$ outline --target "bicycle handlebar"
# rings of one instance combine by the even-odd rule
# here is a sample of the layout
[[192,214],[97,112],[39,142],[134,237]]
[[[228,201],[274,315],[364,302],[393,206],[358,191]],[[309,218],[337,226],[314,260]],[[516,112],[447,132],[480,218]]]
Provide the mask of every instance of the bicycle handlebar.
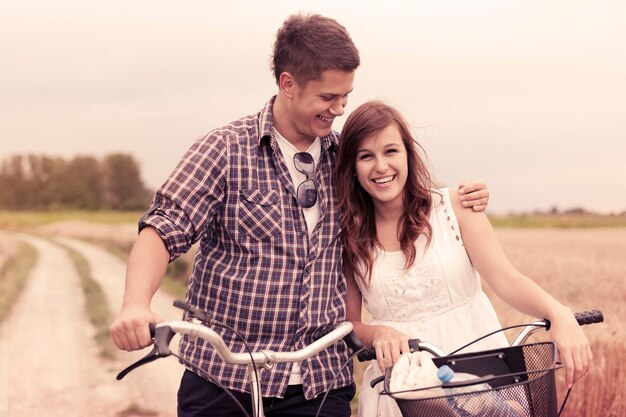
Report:
[[[511,344],[511,346],[517,346],[525,342],[530,335],[541,329],[545,328],[547,332],[550,328],[551,324],[549,320],[545,319],[525,325],[523,330],[517,336]],[[424,350],[436,356],[444,356],[448,353],[442,350],[437,346],[419,339],[409,339],[409,347],[411,352]],[[573,314],[580,326],[585,325],[604,322],[603,313],[599,310],[591,310]],[[376,359],[376,353],[374,348],[367,348],[357,355],[358,360],[362,362]]]
[[[234,353],[226,345],[222,337],[215,331],[200,322],[198,317],[199,311],[189,310],[189,305],[179,302],[177,306],[187,310],[196,322],[180,321],[172,321],[155,324],[150,323],[150,331],[153,341],[153,349],[145,356],[121,371],[117,376],[118,381],[138,367],[160,358],[172,355],[169,345],[176,333],[204,339],[212,345],[218,354],[226,363],[239,365],[262,364],[265,368],[270,368],[277,363],[290,363],[302,361],[313,356],[334,343],[342,339],[353,352],[363,349],[363,345],[354,334],[352,323],[344,322],[303,349],[285,352],[278,352],[267,350],[249,353]],[[517,346],[525,342],[530,335],[542,328],[549,330],[551,324],[549,320],[545,319],[525,325],[523,329],[510,345]],[[409,339],[410,352],[425,350],[436,356],[444,356],[448,354],[434,344],[416,339]],[[599,309],[575,313],[576,320],[581,325],[604,322],[603,314]],[[358,360],[362,362],[376,359],[376,353],[374,348],[367,348],[358,354]],[[202,320],[210,323],[212,319],[206,313],[202,313]]]
[[259,364],[269,369],[277,363],[290,363],[302,361],[315,355],[334,343],[351,334],[353,326],[350,322],[344,322],[306,347],[295,351],[279,352],[267,350],[249,353],[235,353],[228,348],[223,339],[218,333],[203,324],[184,321],[170,321],[150,325],[151,333],[153,337],[153,349],[144,357],[126,368],[117,375],[118,381],[138,367],[155,360],[172,354],[169,345],[175,334],[179,334],[202,338],[211,344],[220,357],[227,363],[237,365]]

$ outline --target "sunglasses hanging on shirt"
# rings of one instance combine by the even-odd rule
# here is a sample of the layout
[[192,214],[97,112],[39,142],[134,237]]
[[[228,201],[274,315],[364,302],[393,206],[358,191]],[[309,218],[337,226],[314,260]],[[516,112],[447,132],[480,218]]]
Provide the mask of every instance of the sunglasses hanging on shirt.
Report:
[[293,157],[295,168],[307,177],[307,179],[298,185],[296,192],[297,201],[298,205],[304,208],[309,208],[314,206],[317,200],[317,185],[314,179],[315,177],[315,166],[313,156],[306,152],[298,152]]

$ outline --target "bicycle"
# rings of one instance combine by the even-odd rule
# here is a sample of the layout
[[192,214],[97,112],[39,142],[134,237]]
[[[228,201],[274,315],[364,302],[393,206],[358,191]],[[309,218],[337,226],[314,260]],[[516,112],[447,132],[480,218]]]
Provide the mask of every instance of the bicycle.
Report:
[[[382,382],[384,383],[381,395],[388,395],[394,399],[404,417],[455,417],[476,416],[555,417],[561,414],[571,391],[570,387],[557,413],[557,399],[555,379],[555,370],[564,366],[556,361],[556,349],[553,342],[525,343],[531,335],[543,329],[550,330],[550,320],[540,320],[532,323],[509,326],[482,336],[450,353],[446,353],[434,344],[416,339],[410,339],[409,344],[411,352],[425,351],[431,354],[435,367],[447,365],[455,372],[476,375],[473,379],[456,382],[446,382],[421,388],[392,391],[391,386],[393,367],[387,368],[384,375],[369,382],[372,387]],[[480,340],[502,331],[521,327],[522,329],[508,347],[461,354],[457,353]],[[602,322],[605,318],[600,310],[592,310],[574,314],[580,326]],[[374,348],[368,348],[358,354],[359,361],[367,361],[377,358]]]
[[[243,353],[232,352],[227,346],[222,337],[209,326],[222,326],[239,335],[237,331],[231,327],[216,321],[207,313],[176,299],[174,305],[188,313],[189,321],[168,321],[150,325],[150,330],[153,342],[153,348],[147,355],[130,365],[119,373],[115,379],[119,380],[138,367],[159,359],[172,355],[182,361],[178,355],[171,351],[169,345],[176,333],[193,337],[199,337],[210,343],[221,358],[227,363],[237,365],[244,365],[248,367],[248,382],[251,396],[253,417],[265,417],[264,413],[259,375],[264,369],[270,369],[279,363],[291,363],[300,362],[315,355],[331,345],[343,339],[350,349],[354,352],[343,366],[345,367],[360,350],[362,346],[355,337],[350,322],[344,322],[339,325],[304,348],[299,350],[284,352],[277,352],[270,350],[255,352],[248,351]],[[247,410],[232,394],[228,389],[222,387],[227,394],[237,403],[243,414],[249,417]],[[318,415],[323,406],[325,396],[319,407]],[[216,381],[210,381],[220,386]],[[341,373],[342,367],[337,373]]]

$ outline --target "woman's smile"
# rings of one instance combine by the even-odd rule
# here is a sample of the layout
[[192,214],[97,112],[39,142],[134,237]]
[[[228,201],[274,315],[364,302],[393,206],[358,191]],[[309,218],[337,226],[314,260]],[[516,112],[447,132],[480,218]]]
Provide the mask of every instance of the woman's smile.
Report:
[[388,176],[374,179],[372,181],[378,185],[386,185],[388,184],[396,178],[396,175],[392,175]]

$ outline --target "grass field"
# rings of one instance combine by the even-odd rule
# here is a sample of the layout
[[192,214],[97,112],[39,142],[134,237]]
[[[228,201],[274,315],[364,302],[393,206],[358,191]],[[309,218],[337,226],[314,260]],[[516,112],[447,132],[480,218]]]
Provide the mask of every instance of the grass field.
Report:
[[544,214],[496,216],[490,216],[490,220],[495,227],[536,228],[605,228],[626,227],[626,214],[616,215],[599,215],[591,213],[580,213],[578,214]]
[[[588,327],[585,331],[592,343],[595,359],[591,372],[584,380],[575,386],[563,416],[603,416],[614,417],[626,415],[626,399],[623,393],[626,386],[626,377],[619,370],[619,363],[626,358],[626,328],[619,320],[626,316],[626,249],[626,229],[621,216],[597,217],[581,216],[538,216],[534,218],[501,218],[493,221],[497,226],[496,231],[508,256],[516,267],[535,280],[558,299],[577,311],[598,308],[605,313],[605,323]],[[136,233],[136,222],[141,213],[120,213],[38,214],[28,213],[20,214],[0,212],[0,229],[39,231],[50,234],[65,234],[94,241],[109,247],[116,247],[120,256],[127,254]],[[524,321],[525,317],[511,310],[491,294],[489,288],[484,288],[492,300],[503,325]],[[0,244],[0,259],[13,257],[18,252]],[[179,276],[185,277],[192,262],[188,258],[177,267]],[[563,398],[563,384],[559,383],[560,400]]]
[[[86,222],[110,226],[115,225],[121,225],[136,224],[142,213],[137,211],[72,211],[30,212],[12,212],[0,210],[0,229],[9,230],[20,230],[61,222]],[[616,215],[600,215],[589,213],[582,213],[578,214],[526,214],[489,216],[494,227],[537,228],[603,228],[626,227],[626,214]]]
[[27,244],[11,239],[3,239],[0,245],[0,322],[6,318],[9,314],[14,301],[19,295],[25,284],[29,273],[36,261],[37,257],[37,253],[33,247]]

